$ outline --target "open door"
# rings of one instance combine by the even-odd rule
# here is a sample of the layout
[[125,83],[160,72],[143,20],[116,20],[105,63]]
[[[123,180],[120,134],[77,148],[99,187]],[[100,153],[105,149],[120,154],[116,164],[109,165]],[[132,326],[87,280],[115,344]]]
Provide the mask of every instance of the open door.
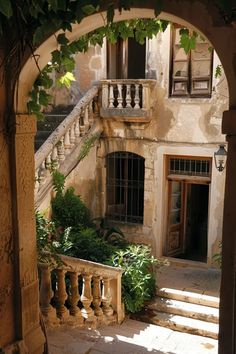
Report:
[[168,180],[168,215],[167,226],[166,249],[166,256],[170,256],[185,259],[205,262],[207,259],[207,235],[208,213],[209,189],[209,185],[201,183],[193,183],[187,180]]
[[140,44],[133,38],[129,38],[125,40],[118,38],[117,42],[114,44],[107,43],[107,78],[112,79],[145,79],[146,59],[146,41],[144,44]]
[[166,252],[166,256],[177,256],[183,253],[183,248],[184,246],[183,239],[183,183],[180,181],[168,181],[168,216],[167,233]]

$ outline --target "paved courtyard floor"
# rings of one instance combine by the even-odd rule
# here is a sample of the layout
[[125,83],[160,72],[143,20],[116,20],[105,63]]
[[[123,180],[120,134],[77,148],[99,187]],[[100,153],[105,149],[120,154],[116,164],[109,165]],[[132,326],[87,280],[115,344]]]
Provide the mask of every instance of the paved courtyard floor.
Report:
[[[86,329],[62,327],[48,330],[48,339],[50,354],[142,354],[146,353],[169,354],[217,354],[218,348],[218,341],[213,339],[179,332],[166,328],[129,319],[126,319],[122,325],[117,325],[95,329]],[[220,286],[220,272],[212,269],[208,270],[191,267],[172,265],[168,267],[164,267],[158,272],[157,279],[158,286],[183,290],[218,297]]]
[[194,335],[187,334],[175,331],[169,329],[128,319],[121,325],[117,325],[108,327],[100,328],[96,330],[88,330],[76,328],[72,329],[68,328],[59,328],[48,331],[48,337],[50,354],[143,354],[147,353],[168,354],[217,354],[218,346],[217,340]]

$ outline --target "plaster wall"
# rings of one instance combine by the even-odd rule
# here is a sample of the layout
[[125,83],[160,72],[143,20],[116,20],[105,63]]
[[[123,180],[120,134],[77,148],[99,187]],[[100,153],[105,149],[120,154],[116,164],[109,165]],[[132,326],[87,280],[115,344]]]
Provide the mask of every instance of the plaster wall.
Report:
[[[228,93],[227,82],[224,74],[216,79],[214,75],[216,66],[220,64],[218,57],[214,51],[213,66],[212,93],[211,98],[169,97],[169,90],[171,51],[171,30],[170,25],[165,32],[158,35],[147,43],[146,77],[157,81],[151,92],[151,99],[152,113],[150,122],[140,124],[116,120],[108,117],[103,120],[103,137],[100,142],[100,147],[93,147],[87,157],[71,172],[66,181],[66,186],[73,186],[92,212],[94,217],[104,216],[106,211],[106,173],[105,158],[108,153],[115,151],[127,151],[137,153],[145,158],[145,194],[144,221],[143,225],[125,224],[123,223],[119,225],[130,240],[136,242],[150,244],[156,256],[162,256],[164,247],[166,231],[167,183],[165,172],[165,155],[201,156],[213,157],[219,143],[224,142],[225,138],[221,133],[222,112],[228,107]],[[106,77],[106,43],[102,46],[91,47],[87,53],[76,55],[76,81],[69,92],[60,94],[60,89],[55,95],[55,104],[68,104],[74,104],[87,90],[95,82]],[[211,265],[211,257],[217,250],[222,231],[222,224],[224,185],[224,174],[219,174],[213,167],[210,187],[208,233],[208,264]]]

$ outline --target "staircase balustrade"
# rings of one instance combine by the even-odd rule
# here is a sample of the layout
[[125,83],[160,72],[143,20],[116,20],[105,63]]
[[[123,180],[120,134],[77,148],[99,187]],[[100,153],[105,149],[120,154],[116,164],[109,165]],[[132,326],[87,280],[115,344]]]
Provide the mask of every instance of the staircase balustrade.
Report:
[[35,155],[35,197],[40,192],[45,184],[49,184],[52,178],[51,175],[51,171],[55,169],[60,169],[61,165],[64,163],[68,156],[72,154],[79,141],[81,141],[83,136],[90,131],[96,119],[98,111],[97,105],[98,103],[98,86],[93,86],[83,97],[68,116],[64,120],[49,137],[38,150]]
[[[90,325],[95,326],[99,324],[121,323],[124,318],[124,307],[121,300],[121,277],[124,270],[88,261],[61,255],[60,258],[63,265],[55,266],[44,263],[39,263],[40,281],[40,306],[45,322],[50,326],[65,324],[76,326],[81,326]],[[54,280],[54,287],[52,290],[52,276]]]

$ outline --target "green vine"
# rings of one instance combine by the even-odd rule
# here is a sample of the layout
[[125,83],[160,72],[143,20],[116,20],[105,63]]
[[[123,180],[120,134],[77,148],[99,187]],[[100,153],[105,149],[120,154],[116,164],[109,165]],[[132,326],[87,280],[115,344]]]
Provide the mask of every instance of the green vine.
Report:
[[[140,19],[117,23],[113,23],[115,9],[128,10],[133,6],[140,5],[140,0],[111,0],[107,2],[99,0],[0,0],[0,30],[1,46],[5,56],[0,63],[4,68],[6,78],[11,84],[9,102],[14,99],[14,86],[17,82],[24,58],[32,54],[37,66],[37,55],[34,55],[35,49],[48,37],[59,30],[64,31],[57,36],[58,48],[52,52],[51,62],[40,73],[29,95],[28,110],[42,119],[42,107],[47,106],[51,98],[47,91],[53,84],[50,74],[54,69],[58,74],[58,84],[69,87],[74,78],[72,73],[75,65],[73,57],[75,53],[87,51],[89,45],[102,44],[104,36],[112,43],[116,42],[118,35],[122,38],[135,37],[138,42],[142,44],[146,37],[150,38],[160,31],[164,31],[168,23],[164,21],[155,19],[144,20]],[[103,27],[82,37],[70,43],[66,35],[66,31],[72,32],[72,24],[79,23],[85,17],[106,10]],[[226,22],[234,21],[236,17],[235,0],[216,0],[212,2],[206,1],[206,7],[215,5]],[[184,28],[181,38],[181,45],[187,50],[193,49],[196,33],[189,35],[188,30]],[[161,13],[165,0],[155,0],[153,4],[156,17]]]
[[85,141],[80,151],[80,153],[78,157],[78,162],[79,162],[85,158],[88,154],[90,150],[93,146],[95,141],[99,138],[100,134],[95,134],[93,135],[87,139]]

